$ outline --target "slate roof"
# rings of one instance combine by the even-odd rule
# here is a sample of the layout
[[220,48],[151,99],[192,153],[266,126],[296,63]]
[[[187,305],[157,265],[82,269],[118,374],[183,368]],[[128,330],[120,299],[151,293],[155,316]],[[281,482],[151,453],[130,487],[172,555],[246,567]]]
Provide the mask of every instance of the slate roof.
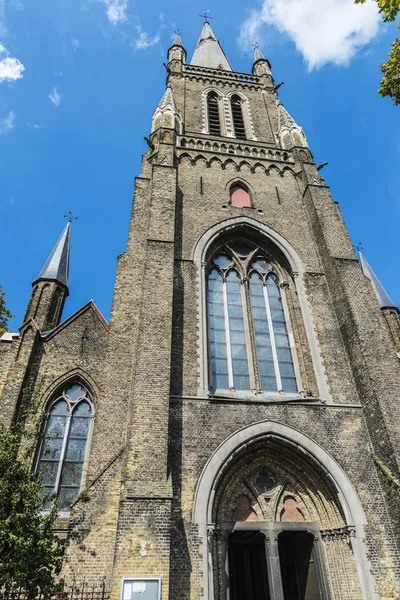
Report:
[[371,282],[380,306],[382,308],[397,308],[396,304],[392,301],[377,277],[369,264],[362,254],[363,253],[359,252],[360,259],[360,263],[363,273]]
[[34,284],[42,280],[47,280],[56,281],[68,288],[69,257],[70,249],[70,222],[68,222],[45,264],[41,271],[33,283]]
[[215,69],[222,68],[223,70],[232,71],[231,65],[226,57],[221,45],[215,36],[207,20],[204,24],[200,37],[197,44],[190,65],[211,68]]

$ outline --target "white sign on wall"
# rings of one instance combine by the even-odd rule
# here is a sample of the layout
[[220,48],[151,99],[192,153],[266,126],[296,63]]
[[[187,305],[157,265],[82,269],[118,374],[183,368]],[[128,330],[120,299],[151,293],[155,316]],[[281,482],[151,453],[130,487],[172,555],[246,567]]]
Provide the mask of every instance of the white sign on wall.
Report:
[[161,596],[161,577],[147,578],[137,578],[133,577],[131,578],[122,578],[121,595],[121,600],[160,600]]

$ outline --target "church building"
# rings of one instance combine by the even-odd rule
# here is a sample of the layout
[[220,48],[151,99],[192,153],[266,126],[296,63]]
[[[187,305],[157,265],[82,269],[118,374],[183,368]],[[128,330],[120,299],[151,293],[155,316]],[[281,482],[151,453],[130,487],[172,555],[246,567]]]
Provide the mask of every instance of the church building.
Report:
[[127,249],[119,258],[110,324],[91,301],[64,321],[61,316],[68,293],[70,222],[66,226],[42,270],[36,276],[20,333],[5,333],[0,342],[0,390],[3,424],[19,418],[24,404],[36,402],[38,419],[44,414],[43,429],[32,467],[43,472],[45,491],[58,497],[60,504],[57,533],[68,541],[62,572],[66,587],[106,586],[111,600],[394,600],[400,599],[400,423],[397,405],[400,399],[400,314],[363,256],[358,261],[338,206],[315,163],[304,133],[279,99],[269,60],[256,48],[250,74],[234,71],[209,23],[205,22],[190,63],[179,34],[168,51],[166,90],[153,114],[140,174],[136,179]]

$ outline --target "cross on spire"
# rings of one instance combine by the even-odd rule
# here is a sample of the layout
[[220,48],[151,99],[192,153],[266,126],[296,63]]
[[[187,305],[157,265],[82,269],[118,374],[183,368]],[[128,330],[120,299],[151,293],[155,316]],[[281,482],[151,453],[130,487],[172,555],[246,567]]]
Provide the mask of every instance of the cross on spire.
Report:
[[253,44],[252,45],[252,46],[254,49],[255,50],[259,48],[258,42],[257,42]]
[[64,218],[67,218],[68,222],[71,223],[72,223],[73,220],[77,220],[79,218],[75,216],[73,216],[71,211],[69,211],[68,215],[64,215]]
[[213,18],[207,13],[210,13],[210,10],[205,10],[202,14],[198,15],[203,18],[204,18],[205,22],[209,21],[208,20]]

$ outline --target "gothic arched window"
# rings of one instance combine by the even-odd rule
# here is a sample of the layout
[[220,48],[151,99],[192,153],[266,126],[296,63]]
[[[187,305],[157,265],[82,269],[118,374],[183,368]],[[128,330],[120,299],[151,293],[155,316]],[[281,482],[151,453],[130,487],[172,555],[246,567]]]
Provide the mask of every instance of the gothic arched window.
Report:
[[234,130],[234,134],[236,138],[246,139],[246,133],[243,115],[242,104],[242,99],[236,95],[231,96],[231,105],[233,124]]
[[207,97],[208,124],[208,129],[210,134],[215,135],[221,135],[221,129],[219,111],[219,106],[218,95],[214,92],[210,92]]
[[208,265],[208,321],[211,387],[215,390],[252,390],[260,392],[277,392],[298,393],[292,352],[282,300],[279,277],[272,261],[261,248],[251,248],[241,244],[224,245],[213,257]]
[[68,511],[72,503],[76,500],[81,488],[83,471],[86,459],[88,440],[90,434],[92,418],[94,413],[89,391],[78,382],[66,385],[53,399],[48,410],[47,420],[42,441],[37,464],[37,470],[43,474],[44,492],[48,497],[54,494],[58,497],[61,511]]
[[237,183],[232,185],[230,189],[230,205],[238,207],[252,207],[252,203],[248,189],[241,183]]

